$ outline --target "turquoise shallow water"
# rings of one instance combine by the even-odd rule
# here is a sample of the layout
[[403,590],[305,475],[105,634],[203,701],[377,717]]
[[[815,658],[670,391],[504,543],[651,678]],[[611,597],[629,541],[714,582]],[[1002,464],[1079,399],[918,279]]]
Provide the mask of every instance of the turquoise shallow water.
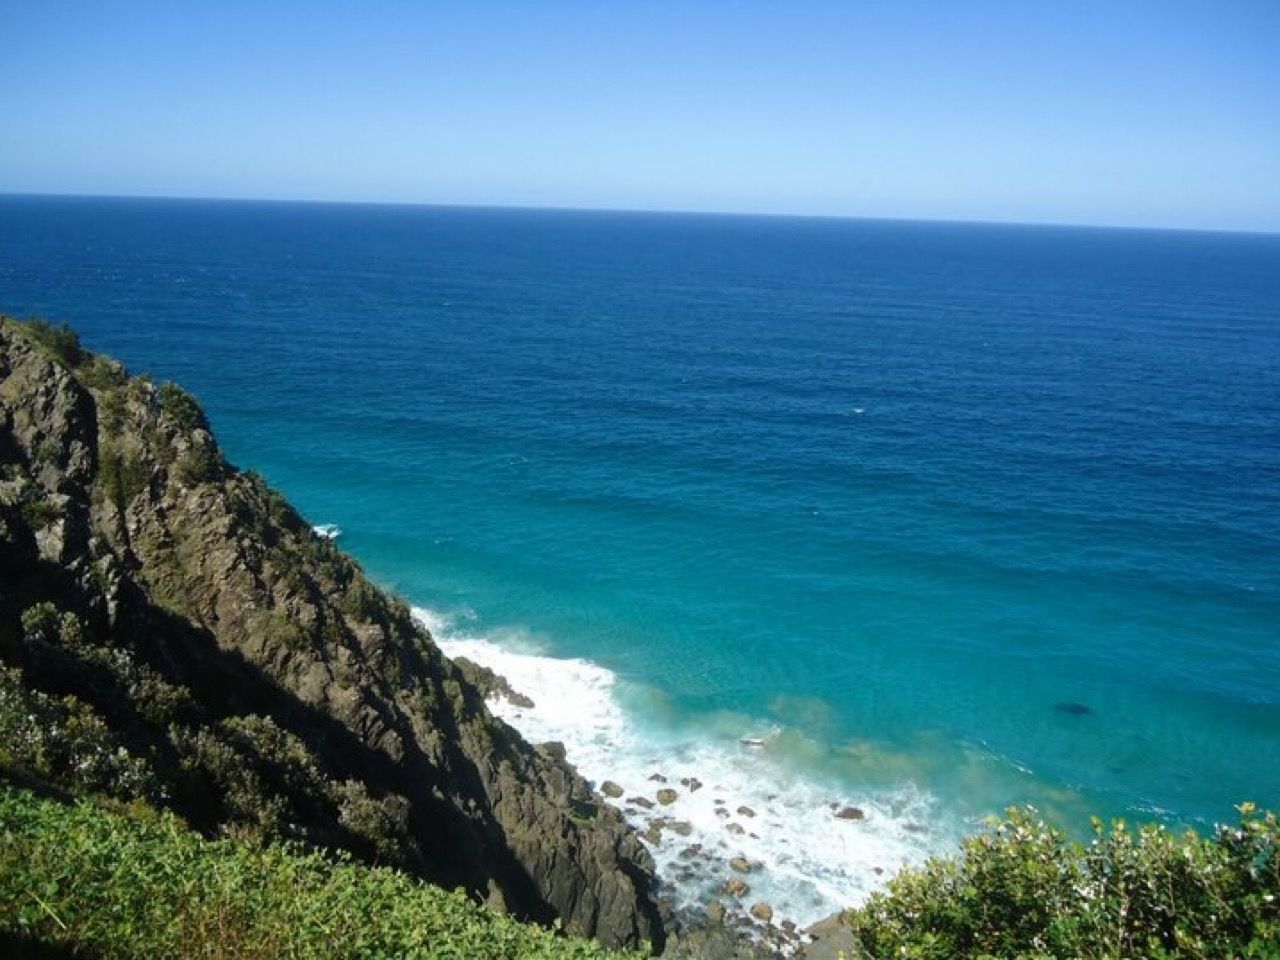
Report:
[[1201,823],[1228,817],[1239,799],[1280,804],[1280,237],[1025,227],[593,213],[0,197],[0,307],[74,322],[89,344],[197,392],[233,460],[267,474],[315,523],[334,523],[369,572],[419,605],[452,615],[454,631],[604,666],[624,684],[628,723],[690,738],[777,727],[781,779],[810,778],[850,791],[917,789],[931,798],[935,836],[1011,802],[1033,801],[1078,824],[1085,810]]

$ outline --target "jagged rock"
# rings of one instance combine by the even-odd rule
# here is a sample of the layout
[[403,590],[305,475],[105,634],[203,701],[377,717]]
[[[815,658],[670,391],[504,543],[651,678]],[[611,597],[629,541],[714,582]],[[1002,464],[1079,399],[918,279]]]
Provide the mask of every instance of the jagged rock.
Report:
[[606,798],[615,799],[622,797],[624,790],[620,785],[612,781],[606,780],[600,786],[600,791]]
[[725,883],[722,889],[725,894],[737,898],[745,897],[750,891],[749,885],[744,881],[738,877],[734,876],[729,878]]
[[708,905],[706,909],[706,919],[709,924],[719,924],[723,923],[726,913],[726,909],[723,903],[717,900]]
[[647,779],[652,782],[663,783],[668,783],[667,777],[659,773],[653,773]]
[[691,835],[692,831],[692,824],[686,821],[668,821],[666,825],[668,829],[680,836],[687,837]]
[[732,835],[740,836],[745,833],[745,829],[739,824],[731,822],[725,826],[725,830]]
[[[589,786],[558,754],[539,751],[489,712],[475,674],[445,657],[403,604],[374,587],[351,559],[321,537],[264,480],[227,464],[198,405],[179,389],[132,378],[97,357],[61,359],[12,320],[0,319],[0,475],[8,493],[0,498],[0,653],[28,690],[72,693],[111,724],[112,735],[149,775],[137,789],[208,833],[239,824],[389,863],[445,887],[457,887],[524,918],[547,922],[559,916],[566,930],[620,946],[665,940],[652,859],[617,809],[596,804]],[[86,635],[74,644],[26,645],[18,617],[44,600],[74,616]],[[94,664],[108,661],[147,679],[148,702]],[[218,777],[234,776],[254,795],[251,809],[240,809]],[[83,789],[74,770],[48,771],[62,789]],[[80,643],[111,655],[91,664],[77,652]],[[101,786],[132,799],[124,782]]]
[[651,809],[655,806],[654,802],[645,797],[639,796],[627,798],[627,803],[646,810]]
[[736,812],[740,815],[749,818],[753,818],[756,816],[756,812],[752,808],[742,805],[738,807]]
[[536,745],[536,749],[546,756],[557,761],[566,762],[567,752],[565,746],[561,741],[546,741]]
[[734,870],[741,873],[750,873],[753,869],[753,865],[744,857],[739,856],[731,859],[729,862],[730,867]]
[[703,783],[696,777],[689,777],[687,778],[682,778],[680,783],[688,789],[691,793],[696,792],[703,787]]
[[486,700],[506,699],[514,706],[523,709],[534,709],[536,705],[532,699],[513,689],[508,680],[491,669],[463,657],[456,657],[453,661],[472,685],[478,689]]
[[656,796],[659,803],[665,806],[673,804],[678,799],[678,792],[671,788],[663,788],[657,791]]
[[862,809],[854,806],[845,806],[838,809],[834,814],[835,818],[846,820],[859,821],[865,819],[866,815]]
[[762,922],[770,922],[773,917],[773,909],[770,904],[763,902],[758,902],[752,905],[749,912],[752,917]]

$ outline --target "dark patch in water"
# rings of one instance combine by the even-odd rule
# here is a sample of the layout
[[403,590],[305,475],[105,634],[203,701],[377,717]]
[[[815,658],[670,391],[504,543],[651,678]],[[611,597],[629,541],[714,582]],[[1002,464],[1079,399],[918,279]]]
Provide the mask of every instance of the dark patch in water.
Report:
[[1055,710],[1067,714],[1075,716],[1082,716],[1092,714],[1092,709],[1088,706],[1084,704],[1076,702],[1060,702],[1055,705]]

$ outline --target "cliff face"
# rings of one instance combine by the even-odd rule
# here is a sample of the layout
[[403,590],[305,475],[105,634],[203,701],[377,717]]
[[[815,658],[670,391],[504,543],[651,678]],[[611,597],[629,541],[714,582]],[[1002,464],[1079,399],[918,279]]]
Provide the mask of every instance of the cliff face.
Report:
[[405,605],[373,587],[352,561],[319,536],[262,479],[226,464],[198,406],[180,389],[126,376],[119,364],[87,354],[67,335],[0,319],[0,768],[52,784],[170,807],[202,831],[282,836],[346,849],[363,859],[392,863],[445,886],[461,886],[519,916],[545,922],[560,917],[566,929],[614,945],[663,942],[651,860],[633,832],[567,764],[531,746],[487,711],[480,692],[411,619]]

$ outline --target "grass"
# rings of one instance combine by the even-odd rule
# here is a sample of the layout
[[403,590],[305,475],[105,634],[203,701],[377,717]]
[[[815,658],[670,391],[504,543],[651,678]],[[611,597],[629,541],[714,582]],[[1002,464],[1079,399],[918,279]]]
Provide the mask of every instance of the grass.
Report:
[[378,958],[594,960],[620,956],[592,943],[506,918],[470,901],[464,894],[433,887],[390,869],[365,867],[286,845],[203,839],[170,815],[127,816],[84,801],[69,806],[11,786],[0,786],[0,933],[108,959],[124,957],[261,960],[272,958],[367,960]]

